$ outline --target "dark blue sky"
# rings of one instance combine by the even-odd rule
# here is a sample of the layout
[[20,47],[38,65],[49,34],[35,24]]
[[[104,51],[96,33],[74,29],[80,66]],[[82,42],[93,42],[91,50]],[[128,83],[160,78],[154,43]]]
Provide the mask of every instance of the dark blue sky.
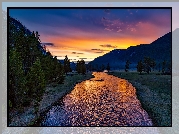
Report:
[[109,9],[104,9],[9,9],[10,16],[16,18],[31,31],[38,31],[41,36],[40,37],[42,43],[52,43],[55,45],[48,45],[47,48],[51,51],[53,55],[56,55],[62,58],[67,54],[72,60],[80,58],[87,58],[87,60],[91,60],[98,56],[102,55],[111,50],[115,48],[123,49],[128,47],[137,45],[141,44],[150,43],[155,40],[159,37],[171,31],[171,9]]

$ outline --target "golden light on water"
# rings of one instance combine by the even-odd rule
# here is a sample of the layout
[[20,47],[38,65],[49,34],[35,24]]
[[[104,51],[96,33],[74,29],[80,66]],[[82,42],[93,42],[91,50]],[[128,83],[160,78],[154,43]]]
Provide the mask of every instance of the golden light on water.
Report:
[[59,126],[117,126],[151,126],[152,124],[151,120],[149,119],[148,115],[145,110],[143,110],[138,99],[136,98],[135,89],[128,81],[109,75],[105,73],[99,73],[95,72],[92,74],[96,77],[89,80],[81,82],[82,83],[77,84],[70,94],[66,95],[63,101],[63,105],[59,106],[58,105],[56,109],[52,109],[51,112],[52,114],[47,117],[45,124],[50,123],[53,127],[55,123]]

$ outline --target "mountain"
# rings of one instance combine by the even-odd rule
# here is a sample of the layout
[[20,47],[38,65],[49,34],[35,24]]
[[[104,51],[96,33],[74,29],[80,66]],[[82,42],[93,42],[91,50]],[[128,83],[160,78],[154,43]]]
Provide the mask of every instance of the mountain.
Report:
[[111,69],[111,70],[120,69],[124,69],[125,67],[126,61],[129,60],[131,64],[130,63],[130,68],[136,68],[137,62],[141,60],[143,60],[144,57],[149,57],[155,60],[156,63],[160,63],[165,60],[168,62],[171,62],[171,56],[172,52],[171,47],[172,33],[170,32],[166,34],[149,44],[142,44],[135,46],[131,46],[126,49],[115,49],[107,53],[102,56],[96,58],[92,61],[87,64],[90,66],[97,67],[102,66],[102,64],[106,66],[109,62]]

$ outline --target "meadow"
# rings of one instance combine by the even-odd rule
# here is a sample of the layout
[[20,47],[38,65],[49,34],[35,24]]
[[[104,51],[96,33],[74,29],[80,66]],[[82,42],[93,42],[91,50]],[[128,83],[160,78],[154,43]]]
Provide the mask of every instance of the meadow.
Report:
[[136,89],[136,92],[137,96],[141,103],[142,107],[146,110],[153,122],[154,126],[171,126],[172,114],[172,102],[171,104],[172,94],[171,75],[162,75],[157,72],[152,72],[148,74],[147,73],[143,73],[140,75],[136,72],[116,72],[118,71],[114,72],[108,73],[115,76],[121,78],[128,80]]

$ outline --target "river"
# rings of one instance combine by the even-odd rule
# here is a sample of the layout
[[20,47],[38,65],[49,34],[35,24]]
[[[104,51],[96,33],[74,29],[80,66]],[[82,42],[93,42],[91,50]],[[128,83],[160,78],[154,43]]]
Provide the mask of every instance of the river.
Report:
[[136,93],[136,89],[132,85],[132,84],[125,80],[100,72],[94,72],[93,74],[95,77],[89,80],[84,81],[76,85],[72,91],[60,100],[58,105],[52,107],[44,116],[44,118],[41,123],[41,126],[152,126],[152,122],[147,113],[141,106],[140,102],[137,98]]

